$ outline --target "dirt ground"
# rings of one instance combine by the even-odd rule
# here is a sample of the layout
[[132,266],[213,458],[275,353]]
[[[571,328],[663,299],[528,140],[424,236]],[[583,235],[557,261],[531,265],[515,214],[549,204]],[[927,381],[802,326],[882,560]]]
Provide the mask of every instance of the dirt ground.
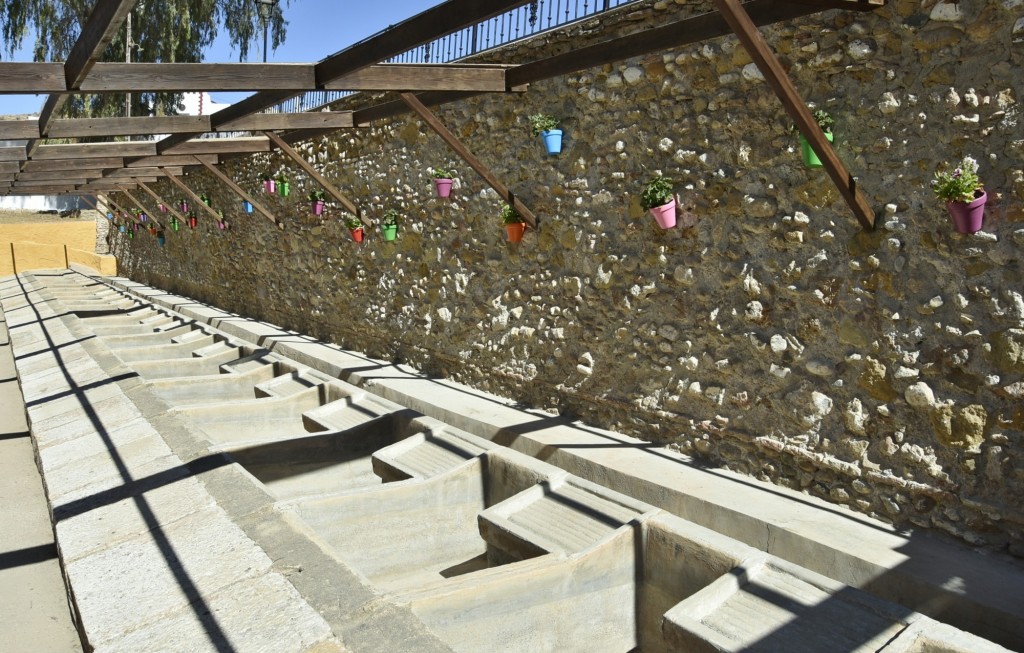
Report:
[[67,212],[26,210],[14,209],[0,209],[0,224],[68,222],[66,221],[81,222],[95,221],[97,217],[97,212],[91,209],[83,210],[77,212],[73,211]]

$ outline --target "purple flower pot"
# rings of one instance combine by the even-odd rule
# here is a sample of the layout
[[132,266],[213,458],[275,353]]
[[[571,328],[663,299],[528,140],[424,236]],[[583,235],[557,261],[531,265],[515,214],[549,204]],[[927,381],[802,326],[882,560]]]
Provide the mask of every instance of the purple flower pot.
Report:
[[325,205],[325,201],[319,200],[313,202],[312,206],[313,214],[316,216],[320,216],[324,209]]
[[969,203],[963,202],[947,202],[947,209],[952,219],[955,229],[959,233],[974,233],[981,230],[985,205],[987,201],[987,192],[978,189],[975,193],[975,200]]
[[435,178],[434,182],[436,193],[439,198],[448,198],[450,195],[453,183],[452,179]]

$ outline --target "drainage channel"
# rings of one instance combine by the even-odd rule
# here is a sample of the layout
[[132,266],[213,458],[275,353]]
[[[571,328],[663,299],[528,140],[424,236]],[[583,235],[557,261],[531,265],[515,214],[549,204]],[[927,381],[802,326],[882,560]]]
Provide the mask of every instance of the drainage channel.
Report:
[[[631,651],[1001,651],[1005,649],[900,606],[872,596],[548,464],[401,405],[288,358],[77,274],[28,274],[23,306],[47,304],[67,329],[69,342],[82,343],[82,367],[93,361],[110,378],[123,378],[119,387],[183,466],[174,480],[194,480],[272,562],[270,567],[293,586],[288,605],[307,620],[306,605],[322,616],[336,640],[326,635],[276,650],[322,650],[331,641],[347,650],[564,651],[623,653]],[[58,445],[40,447],[47,482],[58,488],[74,466],[47,460],[64,443],[93,436],[81,429],[56,435]],[[227,616],[199,634],[214,650],[239,650]],[[26,365],[28,404],[44,405],[54,389]],[[116,585],[116,579],[70,575],[73,593],[80,599],[111,587],[75,587],[75,581]],[[115,638],[113,624],[96,636],[115,651],[141,629],[128,626]],[[149,617],[146,632],[176,633],[172,618]],[[30,349],[40,340],[38,324],[25,322],[21,345]],[[93,605],[79,599],[84,630],[89,634]],[[183,565],[201,579],[217,561]],[[163,487],[141,490],[159,511]],[[97,500],[78,492],[76,516]],[[112,391],[92,405],[101,416]],[[182,650],[206,650],[193,641]]]

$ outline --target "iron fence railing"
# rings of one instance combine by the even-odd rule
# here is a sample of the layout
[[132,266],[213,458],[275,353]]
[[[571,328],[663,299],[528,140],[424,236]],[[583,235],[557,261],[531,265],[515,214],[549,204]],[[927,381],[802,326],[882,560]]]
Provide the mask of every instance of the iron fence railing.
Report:
[[[557,28],[562,27],[640,0],[535,0],[482,22],[463,29],[407,51],[388,60],[389,63],[448,63],[484,52]],[[287,113],[317,110],[353,93],[349,91],[319,91],[307,92],[267,109],[264,113]]]

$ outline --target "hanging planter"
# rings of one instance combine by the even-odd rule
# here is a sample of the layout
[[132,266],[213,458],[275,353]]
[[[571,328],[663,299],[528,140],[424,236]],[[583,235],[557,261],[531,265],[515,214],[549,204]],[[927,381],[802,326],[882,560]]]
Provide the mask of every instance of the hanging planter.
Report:
[[129,239],[134,239],[135,234],[135,230],[133,229],[127,231],[127,235]]
[[203,203],[212,208],[212,201],[210,197],[205,193],[204,193],[200,195],[200,199]]
[[454,170],[444,167],[435,167],[433,170],[433,180],[437,197],[444,199],[449,198],[453,184],[454,176]]
[[323,212],[325,205],[326,196],[324,190],[311,190],[308,195],[308,199],[311,203],[312,212],[314,216],[321,216]]
[[529,118],[534,134],[540,136],[545,144],[546,150],[548,155],[555,155],[561,153],[562,143],[562,130],[558,129],[559,120],[553,116],[548,114],[539,113],[530,116]]
[[659,175],[650,180],[645,186],[641,196],[641,204],[644,209],[648,210],[662,229],[668,229],[676,226],[676,202],[673,194],[672,181]]
[[197,217],[194,213],[190,213],[187,218],[187,224],[190,229],[194,229],[197,227],[198,221]]
[[188,213],[190,209],[190,206],[187,200],[182,200],[179,205],[180,211],[183,213]]
[[157,242],[160,247],[164,246],[166,242],[166,238],[163,231],[159,231],[156,235],[157,238]]
[[137,217],[140,222],[147,222],[148,218],[148,215],[144,212],[139,212]]
[[135,232],[139,231],[142,227],[141,223],[137,222],[134,222],[132,226],[134,232]]
[[156,236],[158,234],[158,230],[156,226],[152,224],[149,228],[149,231],[150,235]]
[[290,183],[287,177],[283,175],[279,175],[277,178],[276,188],[277,186],[277,192],[280,197],[288,197],[290,193]]
[[242,206],[245,213],[250,214],[254,212],[254,207],[250,202],[246,200],[242,200]]
[[398,227],[398,212],[394,209],[389,209],[384,215],[381,222],[380,227],[386,241],[392,241],[396,240]]
[[107,212],[106,215],[106,219],[109,221],[113,221],[114,215],[113,217],[113,213],[109,212]]
[[118,230],[120,233],[124,233],[128,230],[127,229],[126,225],[122,224],[118,226]]
[[180,229],[180,222],[177,217],[172,217],[170,221],[170,226],[174,232],[178,232]]
[[932,183],[934,192],[940,199],[944,200],[955,230],[959,233],[971,234],[980,231],[983,225],[984,211],[987,200],[987,194],[978,175],[978,162],[970,156],[965,156],[953,171],[937,171]]
[[[832,129],[835,123],[834,118],[826,111],[819,109],[813,112],[816,123],[830,143],[834,142],[834,136]],[[801,133],[799,140],[803,159],[806,167],[811,169],[823,167],[820,159],[804,136]]]
[[268,175],[263,175],[263,181],[265,192],[269,194],[274,194],[276,191],[276,182],[273,178]]
[[513,243],[518,243],[522,241],[526,228],[526,224],[518,213],[512,206],[506,203],[502,207],[500,216],[505,227],[507,235],[508,242]]
[[226,219],[222,210],[218,211],[219,217],[217,221],[217,226],[220,231],[225,231],[229,228],[229,224]]
[[363,242],[364,236],[364,230],[363,223],[356,217],[350,217],[345,220],[346,225],[349,229],[352,237],[355,242],[359,243]]
[[168,208],[164,203],[158,203],[158,208],[161,213],[167,213],[169,209]]

